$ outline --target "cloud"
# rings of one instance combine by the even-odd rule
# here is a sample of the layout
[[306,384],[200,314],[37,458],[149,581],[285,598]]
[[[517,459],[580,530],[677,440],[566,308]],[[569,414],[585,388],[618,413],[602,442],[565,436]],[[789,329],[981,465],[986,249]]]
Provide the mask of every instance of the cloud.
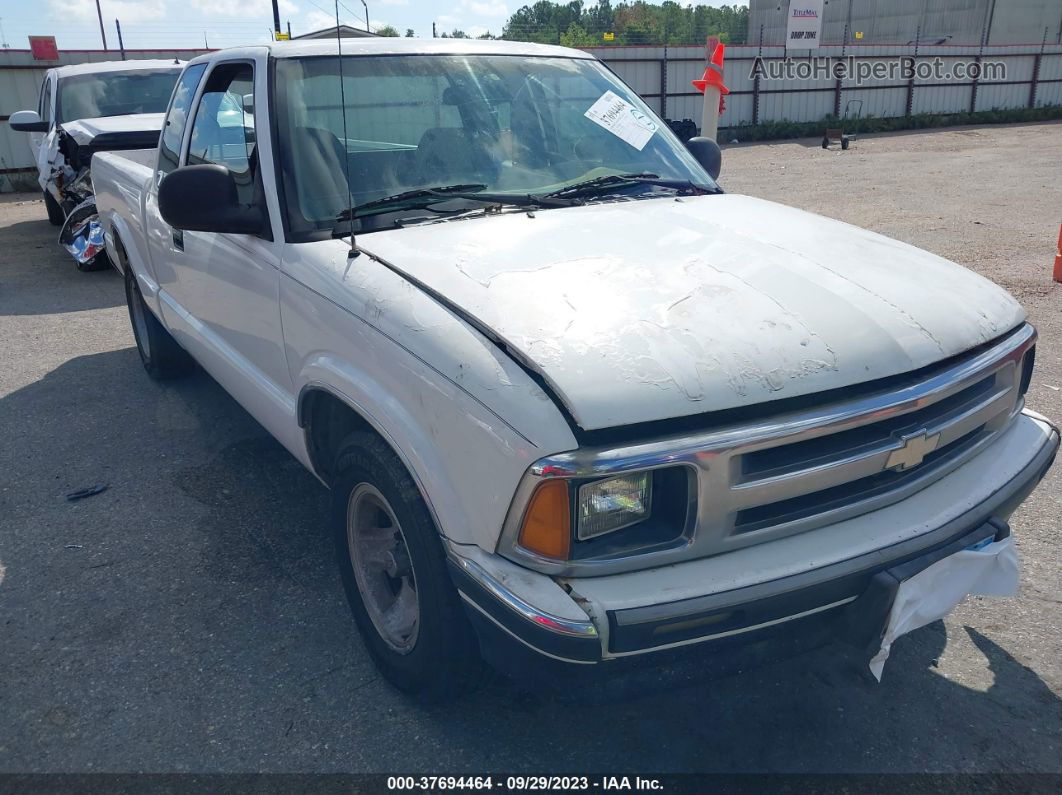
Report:
[[293,35],[300,35],[328,28],[334,28],[335,24],[335,17],[320,10],[313,10],[300,16],[298,20],[298,30],[293,29]]
[[[120,18],[124,23],[160,19],[166,16],[168,10],[166,0],[105,0],[102,5],[104,19]],[[49,0],[49,12],[52,17],[65,21],[87,22],[98,23],[95,3],[88,3],[81,0]]]
[[506,3],[501,0],[461,0],[460,9],[479,16],[496,17],[509,17],[509,11]]

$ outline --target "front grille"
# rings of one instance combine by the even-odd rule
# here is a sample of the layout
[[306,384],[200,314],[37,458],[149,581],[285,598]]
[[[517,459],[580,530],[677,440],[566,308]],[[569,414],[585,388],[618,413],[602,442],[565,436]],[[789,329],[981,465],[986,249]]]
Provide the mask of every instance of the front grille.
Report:
[[[930,373],[923,381],[859,401],[847,412],[843,403],[822,411],[826,417],[844,417],[843,421],[805,429],[793,435],[772,438],[768,442],[731,451],[727,481],[729,512],[715,519],[723,544],[740,544],[805,530],[885,506],[929,485],[970,458],[1009,424],[1021,407],[1022,358],[1032,359],[1032,338],[1023,346],[1001,346],[1002,353],[994,351],[973,356],[969,362],[950,365],[944,373]],[[949,381],[951,372],[960,376]]]
[[742,481],[750,481],[765,477],[772,477],[818,465],[885,444],[905,433],[915,432],[919,429],[940,426],[947,422],[948,417],[969,409],[988,394],[996,384],[996,375],[992,374],[955,394],[920,409],[855,428],[786,445],[748,453],[741,458]]
[[985,436],[985,426],[983,425],[947,445],[936,449],[927,455],[919,466],[906,470],[886,470],[851,482],[792,498],[738,511],[735,516],[734,533],[744,533],[836,510],[890,492],[901,486],[927,477],[937,472],[944,464],[967,451]]

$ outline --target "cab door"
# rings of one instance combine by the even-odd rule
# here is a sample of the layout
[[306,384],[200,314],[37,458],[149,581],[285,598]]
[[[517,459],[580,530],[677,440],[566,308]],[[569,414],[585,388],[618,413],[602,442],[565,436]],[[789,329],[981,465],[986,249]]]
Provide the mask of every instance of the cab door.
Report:
[[[169,229],[166,264],[158,270],[167,325],[183,331],[200,350],[192,352],[211,373],[250,408],[265,395],[276,396],[284,404],[292,388],[284,354],[279,311],[281,242],[274,241],[269,222],[259,235],[185,231]],[[259,128],[268,135],[268,116],[255,114],[256,77],[259,64],[264,68],[263,60],[216,61],[206,76],[195,105],[183,165],[214,164],[226,167],[235,178],[240,204],[266,206],[258,148]],[[270,427],[270,421],[252,409],[260,421]]]

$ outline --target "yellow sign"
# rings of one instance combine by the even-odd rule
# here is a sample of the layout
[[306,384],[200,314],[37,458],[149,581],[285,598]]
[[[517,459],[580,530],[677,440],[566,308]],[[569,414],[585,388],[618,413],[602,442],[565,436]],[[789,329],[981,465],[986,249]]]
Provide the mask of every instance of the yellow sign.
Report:
[[613,41],[615,37],[613,32],[604,32],[603,35],[603,40],[608,41]]
[[855,38],[857,39],[861,39],[865,36],[863,32],[855,32]]
[[275,40],[280,41],[286,40],[290,40],[289,34],[285,32],[279,32],[279,31],[275,33]]

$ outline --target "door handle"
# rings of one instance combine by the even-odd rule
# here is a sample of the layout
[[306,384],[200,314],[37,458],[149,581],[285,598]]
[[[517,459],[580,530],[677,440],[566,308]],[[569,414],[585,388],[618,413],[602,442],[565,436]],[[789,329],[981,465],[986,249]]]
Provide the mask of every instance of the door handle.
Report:
[[175,250],[184,251],[184,241],[183,230],[174,229],[172,232],[172,239]]

